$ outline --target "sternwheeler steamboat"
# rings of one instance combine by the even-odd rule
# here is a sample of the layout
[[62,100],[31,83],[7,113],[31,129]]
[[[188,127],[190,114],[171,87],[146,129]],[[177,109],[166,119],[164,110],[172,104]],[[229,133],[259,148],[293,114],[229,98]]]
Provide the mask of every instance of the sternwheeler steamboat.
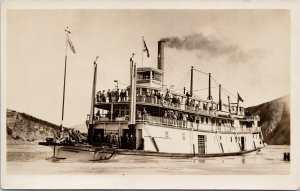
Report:
[[158,41],[158,55],[157,68],[147,67],[136,67],[133,57],[130,60],[130,84],[126,89],[120,90],[116,88],[111,91],[96,91],[97,62],[94,62],[94,76],[91,103],[91,110],[87,117],[86,123],[88,130],[87,140],[83,143],[70,145],[51,141],[40,143],[54,148],[54,157],[58,159],[68,158],[70,156],[84,156],[84,158],[91,160],[98,160],[109,159],[114,155],[139,155],[169,157],[203,157],[220,156],[239,155],[260,150],[264,146],[261,128],[258,126],[259,116],[253,116],[249,113],[241,106],[242,98],[237,93],[237,103],[231,103],[230,98],[224,103],[221,98],[222,87],[219,83],[219,101],[213,101],[211,93],[211,73],[207,74],[208,78],[208,95],[206,99],[200,98],[194,95],[193,88],[193,73],[196,69],[191,67],[190,91],[177,92],[172,89],[165,86],[164,79],[165,70],[164,69],[164,41]]

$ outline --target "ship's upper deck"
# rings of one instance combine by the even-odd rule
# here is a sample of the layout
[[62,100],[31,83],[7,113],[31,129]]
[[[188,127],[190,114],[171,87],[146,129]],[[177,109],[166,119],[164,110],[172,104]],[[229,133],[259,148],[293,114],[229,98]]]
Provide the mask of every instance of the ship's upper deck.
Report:
[[147,67],[140,67],[138,68],[137,69],[137,85],[139,84],[145,86],[156,88],[161,88],[163,85],[163,71],[155,68]]

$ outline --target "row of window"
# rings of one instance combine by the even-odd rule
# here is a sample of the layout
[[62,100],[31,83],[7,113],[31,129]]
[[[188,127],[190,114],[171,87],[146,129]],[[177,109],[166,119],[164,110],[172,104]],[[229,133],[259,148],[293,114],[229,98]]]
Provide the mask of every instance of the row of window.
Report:
[[[168,139],[169,137],[169,132],[167,131],[165,131],[165,138]],[[241,137],[235,137],[235,142],[240,142]],[[259,135],[257,134],[253,134],[253,138],[256,139],[260,138],[259,137]],[[182,140],[185,140],[185,133],[182,133]],[[230,138],[230,142],[233,142],[233,137],[231,136],[232,137],[228,137]],[[219,136],[219,140],[222,141],[222,136]],[[228,138],[226,135],[225,140],[227,143]],[[245,138],[247,137],[244,137],[244,141],[245,143],[247,139]]]

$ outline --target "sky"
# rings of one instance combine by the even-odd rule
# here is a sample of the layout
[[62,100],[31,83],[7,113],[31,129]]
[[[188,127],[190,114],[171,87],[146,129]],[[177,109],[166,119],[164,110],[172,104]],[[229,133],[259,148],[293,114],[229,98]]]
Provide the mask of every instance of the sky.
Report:
[[[60,124],[61,116],[64,64],[66,44],[64,29],[68,26],[71,32],[70,37],[76,49],[76,55],[68,49],[65,112],[65,124],[69,126],[84,123],[90,107],[93,73],[93,62],[96,56],[100,56],[98,63],[97,90],[112,89],[115,85],[114,80],[119,80],[119,88],[125,88],[129,82],[129,59],[132,53],[136,53],[135,60],[138,66],[146,66],[157,67],[157,41],[164,39],[174,40],[167,43],[165,49],[165,81],[168,86],[173,85],[180,91],[184,86],[189,88],[189,72],[191,66],[206,73],[210,72],[216,82],[221,84],[230,94],[232,102],[236,101],[234,96],[239,93],[244,100],[244,107],[256,105],[290,94],[290,15],[289,10],[143,10],[93,10],[7,10],[6,39],[6,58],[7,108],[26,113],[53,123]],[[207,98],[207,90],[208,80],[207,75],[194,71],[194,93],[203,98]],[[144,55],[142,64],[142,37],[143,35],[150,54],[149,58]],[[217,88],[212,89],[214,100],[218,99]],[[227,99],[224,91],[222,99]],[[212,87],[216,86],[213,80]]]

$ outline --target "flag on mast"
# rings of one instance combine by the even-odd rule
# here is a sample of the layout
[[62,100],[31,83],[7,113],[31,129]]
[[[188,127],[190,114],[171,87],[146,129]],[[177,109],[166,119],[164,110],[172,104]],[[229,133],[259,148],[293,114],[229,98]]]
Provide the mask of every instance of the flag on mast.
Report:
[[75,55],[76,53],[76,51],[74,46],[68,34],[67,35],[67,41],[70,47],[70,48]]
[[149,59],[150,56],[149,51],[145,42],[144,37],[143,39],[143,43],[144,45],[143,52],[147,52],[147,56]]
[[242,101],[243,102],[244,101],[239,94],[240,93],[237,93],[238,99],[238,101]]

